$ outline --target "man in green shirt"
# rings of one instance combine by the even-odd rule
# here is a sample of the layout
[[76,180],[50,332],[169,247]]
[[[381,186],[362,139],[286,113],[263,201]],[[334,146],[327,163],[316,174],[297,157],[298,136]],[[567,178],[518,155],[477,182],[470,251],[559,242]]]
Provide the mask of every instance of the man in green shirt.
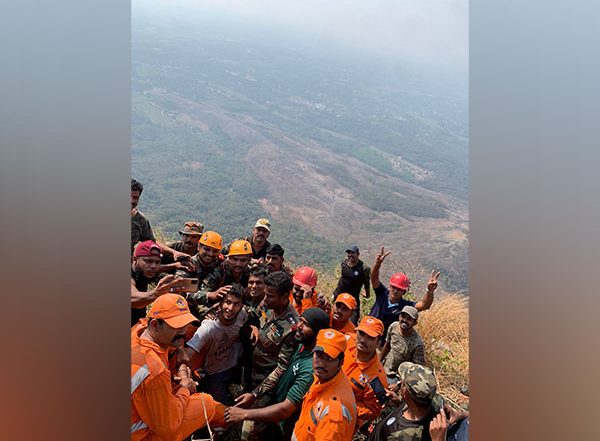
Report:
[[[316,336],[320,330],[329,327],[329,317],[321,308],[309,308],[303,312],[296,333],[296,337],[301,343],[289,362],[288,368],[278,382],[273,393],[273,404],[267,407],[246,409],[238,406],[227,409],[225,416],[227,423],[234,423],[246,420],[269,423],[279,423],[279,425],[269,424],[267,433],[274,435],[273,439],[290,438],[294,426],[298,418],[303,398],[313,382],[313,373],[312,352],[316,342]],[[262,433],[264,439],[266,434],[264,426]],[[259,425],[255,425],[253,429],[258,430]]]

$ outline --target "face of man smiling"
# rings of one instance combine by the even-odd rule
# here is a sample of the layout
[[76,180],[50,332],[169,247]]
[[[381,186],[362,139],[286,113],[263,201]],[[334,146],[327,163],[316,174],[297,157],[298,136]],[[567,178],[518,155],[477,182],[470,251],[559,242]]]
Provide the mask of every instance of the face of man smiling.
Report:
[[416,323],[416,320],[415,320],[407,314],[406,313],[402,313],[401,312],[399,321],[400,323],[400,327],[403,333],[408,333],[412,330]]

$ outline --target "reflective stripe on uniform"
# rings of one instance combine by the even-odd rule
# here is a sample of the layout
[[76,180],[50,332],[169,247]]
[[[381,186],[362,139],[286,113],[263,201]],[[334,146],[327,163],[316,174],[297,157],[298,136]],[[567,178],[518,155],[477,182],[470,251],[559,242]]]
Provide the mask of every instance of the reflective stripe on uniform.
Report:
[[320,420],[324,417],[329,413],[329,405],[327,405],[323,410],[321,414],[319,416],[319,420]]
[[348,419],[349,422],[352,422],[352,417],[350,412],[348,408],[343,404],[341,404],[342,412],[343,416]]
[[294,431],[292,434],[291,441],[297,441],[297,438]]
[[139,430],[140,430],[144,429],[148,427],[143,421],[139,421],[131,425],[131,433],[133,433]]
[[146,378],[150,375],[150,372],[147,365],[143,365],[132,377],[131,380],[131,395],[144,380]]
[[317,425],[318,421],[316,418],[312,408],[310,410],[310,415],[314,425]]

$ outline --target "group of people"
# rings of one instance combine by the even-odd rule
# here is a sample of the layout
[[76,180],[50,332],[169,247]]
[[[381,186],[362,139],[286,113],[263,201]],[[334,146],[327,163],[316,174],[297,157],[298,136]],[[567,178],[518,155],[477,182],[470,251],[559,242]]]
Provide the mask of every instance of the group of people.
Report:
[[[431,308],[440,273],[432,272],[424,295],[416,302],[403,298],[410,288],[409,276],[398,271],[389,279],[389,287],[380,282],[380,267],[390,253],[382,246],[371,269],[360,258],[360,250],[355,244],[347,248],[338,284],[332,294],[317,292],[317,270],[306,265],[292,270],[285,260],[283,246],[269,242],[272,227],[268,219],[258,219],[249,235],[225,244],[221,235],[213,230],[206,231],[201,222],[187,221],[179,232],[182,240],[167,244],[157,241],[146,217],[136,209],[144,186],[131,179],[132,236],[131,299],[131,440],[237,439],[248,440],[427,440],[466,439],[468,415],[448,407],[437,392],[434,370],[426,366],[424,344],[415,328],[421,311]],[[371,295],[371,287],[376,299],[369,315],[360,316],[360,299]]]

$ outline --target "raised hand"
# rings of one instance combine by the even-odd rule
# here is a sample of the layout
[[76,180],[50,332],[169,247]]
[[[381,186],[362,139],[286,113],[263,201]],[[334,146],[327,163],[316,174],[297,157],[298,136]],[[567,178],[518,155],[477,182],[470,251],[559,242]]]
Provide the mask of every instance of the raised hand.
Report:
[[226,285],[221,287],[215,291],[207,294],[208,299],[212,302],[216,302],[221,300],[226,294],[228,294],[231,288],[231,285]]
[[391,255],[391,251],[389,251],[385,252],[384,246],[382,246],[380,251],[377,255],[375,259],[376,264],[381,264],[390,253]]
[[433,292],[438,286],[438,282],[437,282],[439,275],[440,277],[440,272],[435,273],[435,270],[432,272],[428,281],[427,287],[427,291],[429,292]]
[[446,416],[443,408],[435,417],[430,423],[429,430],[430,436],[432,441],[446,441],[447,423]]

